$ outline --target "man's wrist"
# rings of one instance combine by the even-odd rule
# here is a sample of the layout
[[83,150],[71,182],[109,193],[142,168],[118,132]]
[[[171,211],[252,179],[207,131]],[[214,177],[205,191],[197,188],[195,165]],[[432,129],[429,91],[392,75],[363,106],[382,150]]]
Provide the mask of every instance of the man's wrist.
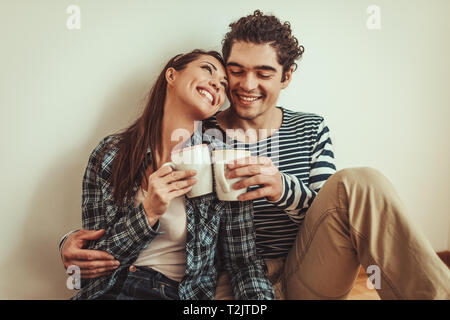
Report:
[[285,188],[285,183],[283,174],[280,171],[281,187],[281,192],[279,196],[275,198],[277,199],[275,200],[273,200],[267,199],[269,203],[278,204],[284,198]]

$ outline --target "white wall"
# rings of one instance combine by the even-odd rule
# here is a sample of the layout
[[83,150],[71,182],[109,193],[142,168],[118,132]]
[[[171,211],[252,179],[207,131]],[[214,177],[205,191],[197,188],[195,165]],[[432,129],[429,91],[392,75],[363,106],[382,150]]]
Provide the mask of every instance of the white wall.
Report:
[[[295,33],[307,50],[291,85],[280,97],[280,105],[325,116],[331,131],[339,168],[367,165],[379,169],[391,180],[404,200],[411,217],[421,228],[437,251],[450,249],[449,144],[450,95],[448,88],[450,77],[450,29],[447,21],[450,4],[448,0],[384,1],[353,0],[349,1],[261,1],[131,1],[81,0],[11,1],[0,0],[0,94],[1,162],[2,174],[0,211],[3,219],[0,240],[0,299],[42,299],[67,298],[73,293],[65,288],[66,277],[57,250],[58,241],[66,231],[80,227],[81,179],[90,152],[102,137],[126,126],[137,114],[148,89],[165,62],[174,54],[195,48],[220,49],[220,42],[230,22],[259,8],[291,22]],[[67,8],[72,3],[81,8],[81,29],[69,31],[66,26]],[[366,9],[373,3],[381,8],[381,30],[368,30]]]

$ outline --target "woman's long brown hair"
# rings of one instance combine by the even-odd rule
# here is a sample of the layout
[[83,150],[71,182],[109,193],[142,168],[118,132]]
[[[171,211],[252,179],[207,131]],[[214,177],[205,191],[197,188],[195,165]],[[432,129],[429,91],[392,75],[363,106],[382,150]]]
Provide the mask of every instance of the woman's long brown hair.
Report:
[[[162,148],[160,139],[162,135],[162,123],[164,111],[164,106],[166,95],[167,83],[165,75],[168,68],[172,67],[178,71],[183,69],[191,62],[203,55],[211,55],[225,65],[221,56],[217,51],[205,51],[196,49],[188,53],[176,55],[166,65],[155,82],[150,91],[148,101],[142,115],[138,117],[132,125],[115,135],[115,139],[112,139],[110,144],[106,146],[101,155],[96,167],[97,174],[105,154],[114,147],[118,149],[117,154],[113,161],[110,182],[113,188],[113,194],[114,200],[117,204],[121,205],[125,203],[127,199],[132,197],[133,187],[135,182],[142,183],[143,179],[148,183],[148,177],[144,174],[149,165],[152,165],[153,172],[157,170],[155,158],[156,152],[160,153]],[[150,147],[151,153],[151,161],[149,164],[146,156],[148,147]]]

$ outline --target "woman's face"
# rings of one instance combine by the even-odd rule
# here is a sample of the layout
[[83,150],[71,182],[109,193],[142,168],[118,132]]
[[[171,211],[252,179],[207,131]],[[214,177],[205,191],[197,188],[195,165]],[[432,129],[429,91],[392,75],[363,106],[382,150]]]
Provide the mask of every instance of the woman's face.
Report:
[[191,112],[195,120],[202,120],[208,118],[217,112],[226,100],[226,91],[228,84],[225,70],[221,63],[215,58],[209,55],[201,55],[195,60],[189,63],[183,70],[177,71],[172,68],[168,69],[166,75],[169,85],[173,90],[172,92],[178,97],[175,97],[190,109],[185,112]]

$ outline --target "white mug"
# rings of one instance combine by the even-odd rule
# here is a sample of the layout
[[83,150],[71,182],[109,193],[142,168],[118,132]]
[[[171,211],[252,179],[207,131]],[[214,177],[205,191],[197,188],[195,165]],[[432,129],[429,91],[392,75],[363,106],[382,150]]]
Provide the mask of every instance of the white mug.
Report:
[[190,198],[196,197],[208,194],[213,192],[213,179],[210,154],[208,146],[205,144],[200,145],[196,145],[182,149],[182,150],[172,153],[171,158],[172,162],[167,162],[162,165],[165,166],[171,166],[175,171],[192,170],[196,170],[197,174],[194,176],[197,180],[190,191],[186,195]]
[[246,192],[248,190],[245,188],[234,190],[231,185],[247,177],[241,177],[230,179],[225,178],[226,166],[229,163],[233,161],[251,156],[250,151],[242,149],[229,149],[227,150],[216,150],[212,151],[212,159],[214,170],[214,179],[216,186],[216,191],[218,199],[224,201],[238,201],[238,196]]

